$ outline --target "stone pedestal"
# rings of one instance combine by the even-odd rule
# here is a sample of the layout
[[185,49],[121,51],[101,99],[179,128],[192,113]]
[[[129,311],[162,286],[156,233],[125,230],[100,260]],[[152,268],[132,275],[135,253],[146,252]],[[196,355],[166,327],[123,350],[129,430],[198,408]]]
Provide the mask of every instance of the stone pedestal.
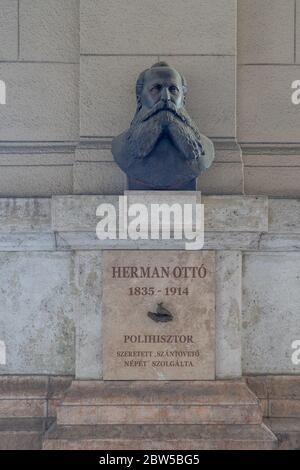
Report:
[[[258,233],[268,228],[268,207],[264,198],[234,198],[215,197],[204,198],[205,216],[205,250],[184,251],[184,240],[129,240],[101,241],[104,252],[101,258],[96,249],[92,252],[77,251],[75,266],[76,295],[78,303],[76,378],[57,411],[57,422],[44,439],[44,449],[269,449],[277,447],[277,438],[262,422],[262,410],[257,399],[242,378],[241,339],[241,307],[242,245],[250,246]],[[65,200],[68,207],[62,208],[59,201],[53,213],[55,227],[67,239],[72,231],[86,231],[91,224],[92,208],[87,206],[84,213],[77,211],[73,201]],[[126,192],[129,203],[176,203],[176,194],[171,193]],[[189,365],[174,364],[174,355],[190,356]],[[199,194],[184,193],[185,202],[200,203]],[[166,310],[169,321],[159,322],[156,316],[162,305]],[[110,196],[105,202],[110,202],[117,208],[118,200]],[[99,198],[88,199],[96,207]],[[201,266],[205,276],[196,275]],[[70,218],[70,211],[62,213],[69,209],[75,216],[75,220]],[[171,339],[182,337],[182,341],[176,342]],[[96,307],[101,303],[101,315]],[[101,272],[101,284],[97,281]]]
[[[1,380],[9,381],[9,389],[0,385],[0,447],[10,448],[21,447],[20,440],[32,430],[32,447],[40,445],[44,419],[54,419],[61,399],[74,375],[77,381],[103,382],[103,344],[105,335],[103,301],[103,281],[102,274],[107,250],[151,253],[154,249],[164,255],[168,252],[185,250],[181,240],[98,240],[95,233],[97,222],[96,209],[100,203],[112,203],[118,213],[118,196],[54,196],[50,199],[0,199],[1,292],[0,297],[2,328],[1,342],[5,344],[7,364],[0,364]],[[298,448],[300,411],[299,365],[292,363],[291,356],[296,351],[291,348],[293,341],[299,337],[299,295],[300,205],[298,200],[237,196],[208,196],[201,199],[205,206],[205,236],[204,251],[215,252],[215,380],[222,382],[251,375],[249,385],[261,402],[263,409],[264,421],[279,437],[279,446],[286,448]],[[51,436],[65,436],[71,446],[71,438],[86,437],[91,445],[98,446],[92,439],[96,432],[99,437],[126,438],[125,445],[134,447],[136,438],[140,436],[139,444],[147,448],[151,439],[156,443],[165,436],[164,445],[175,448],[189,444],[181,438],[206,438],[215,432],[215,439],[210,442],[218,448],[224,444],[218,438],[225,429],[224,439],[230,434],[229,445],[237,445],[235,438],[250,436],[248,424],[238,425],[207,424],[187,425],[176,424],[114,425],[100,425],[58,426]],[[252,445],[258,447],[262,436],[259,425],[251,425]],[[26,373],[29,384],[36,384],[29,394],[20,384],[20,374]],[[52,382],[65,375],[60,392],[53,395]],[[84,446],[87,442],[77,439],[72,445]],[[39,390],[40,379],[48,385]],[[42,424],[31,421],[42,418]],[[32,297],[32,285],[36,293]],[[65,444],[60,440],[56,446]]]
[[277,440],[271,431],[262,424],[262,412],[257,399],[247,386],[244,381],[235,381],[179,381],[164,382],[152,381],[74,381],[58,411],[56,426],[48,432],[44,441],[44,449],[96,449],[101,450],[124,449],[183,449],[276,449]]

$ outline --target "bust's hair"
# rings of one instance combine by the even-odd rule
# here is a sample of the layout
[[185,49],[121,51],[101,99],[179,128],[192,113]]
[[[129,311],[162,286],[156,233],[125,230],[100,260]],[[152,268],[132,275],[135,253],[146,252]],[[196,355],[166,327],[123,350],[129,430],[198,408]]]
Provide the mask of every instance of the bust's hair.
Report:
[[[166,62],[162,61],[156,63],[149,68],[140,73],[136,83],[136,95],[138,110],[139,110],[141,106],[140,102],[140,98],[144,84],[145,75],[149,70],[160,67],[173,68]],[[187,85],[185,77],[183,75],[179,74],[181,78],[184,95],[186,94],[187,89]]]

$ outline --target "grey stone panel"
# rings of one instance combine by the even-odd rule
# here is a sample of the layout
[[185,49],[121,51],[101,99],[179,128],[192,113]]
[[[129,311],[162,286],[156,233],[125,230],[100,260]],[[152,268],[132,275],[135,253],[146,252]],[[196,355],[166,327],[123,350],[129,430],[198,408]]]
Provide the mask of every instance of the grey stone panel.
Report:
[[300,66],[280,66],[268,65],[266,66],[240,66],[238,72],[238,104],[237,108],[238,124],[238,142],[293,143],[300,143],[299,127],[300,117],[300,106],[292,103],[292,90],[291,86],[300,74]]
[[126,176],[114,162],[77,162],[74,167],[74,194],[123,194],[126,184]]
[[158,60],[158,56],[144,57],[132,57],[104,56],[102,57],[92,56],[81,57],[80,90],[80,119],[81,125],[80,134],[87,137],[96,136],[114,136],[122,132],[128,128],[136,110],[135,84],[140,72],[146,68],[150,67]]
[[[18,0],[1,0],[0,9],[0,60],[18,60]],[[0,79],[2,78],[0,75]]]
[[216,375],[218,379],[240,377],[242,374],[242,356],[241,333],[241,304],[242,284],[241,280],[242,270],[242,256],[240,252],[236,251],[220,251],[216,257]]
[[102,259],[101,252],[97,251],[93,252],[84,252],[78,251],[75,255],[74,269],[76,324],[76,378],[83,379],[100,379],[102,375],[102,343],[101,339],[102,331],[102,307],[101,303],[102,295]]
[[72,253],[30,252],[32,253],[0,253],[1,264],[0,319],[0,338],[5,342],[7,360],[6,365],[0,365],[0,373],[21,374],[73,374],[75,359],[75,327],[73,311],[73,296],[71,284],[72,276]]
[[184,2],[180,0],[158,0],[154,3],[150,0],[83,0],[81,4],[81,53],[88,54],[216,54],[224,55],[235,53],[236,5],[236,0],[189,0]]
[[241,64],[260,64],[258,63],[290,64],[294,63],[294,16],[295,0],[238,0],[238,62]]
[[252,253],[244,256],[243,277],[243,303],[242,326],[243,360],[243,374],[299,374],[299,366],[293,364],[292,359],[293,350],[292,342],[300,338],[299,312],[300,298],[300,253],[288,253]]
[[80,45],[79,42],[79,0],[22,0],[20,3],[20,14],[19,18],[20,28],[20,56],[21,60],[34,61],[76,62],[79,62]]
[[0,119],[1,123],[0,136],[0,141],[75,141],[79,138],[78,92],[79,65],[35,63],[11,63],[7,64],[1,63],[0,68],[0,76],[6,83],[7,90],[6,105],[0,106]]

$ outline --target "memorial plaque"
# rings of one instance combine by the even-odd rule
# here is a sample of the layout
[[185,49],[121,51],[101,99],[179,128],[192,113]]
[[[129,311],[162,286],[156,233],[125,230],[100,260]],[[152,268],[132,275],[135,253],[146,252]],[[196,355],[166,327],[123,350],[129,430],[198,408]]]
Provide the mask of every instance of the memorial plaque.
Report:
[[190,252],[186,251],[114,251],[104,251],[103,276],[103,350],[104,380],[210,380],[215,378],[215,254],[211,251]]

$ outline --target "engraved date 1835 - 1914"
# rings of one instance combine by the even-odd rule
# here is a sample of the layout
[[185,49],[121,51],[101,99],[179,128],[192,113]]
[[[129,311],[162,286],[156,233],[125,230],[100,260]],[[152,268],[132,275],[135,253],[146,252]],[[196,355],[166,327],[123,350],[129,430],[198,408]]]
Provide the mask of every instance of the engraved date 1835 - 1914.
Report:
[[178,295],[180,296],[185,295],[189,295],[189,291],[188,287],[166,287],[162,289],[158,289],[153,287],[141,287],[137,286],[135,287],[130,287],[129,290],[129,295],[132,296],[152,296],[156,294],[161,294],[167,296],[173,296]]

